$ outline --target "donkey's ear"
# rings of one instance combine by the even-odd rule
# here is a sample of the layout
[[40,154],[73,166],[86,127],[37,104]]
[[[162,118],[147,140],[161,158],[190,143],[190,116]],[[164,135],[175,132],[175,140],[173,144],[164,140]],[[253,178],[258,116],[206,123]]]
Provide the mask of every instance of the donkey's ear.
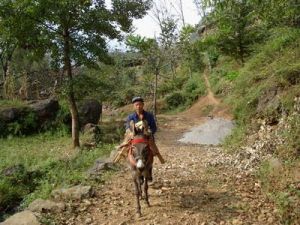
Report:
[[143,129],[144,135],[149,136],[149,131],[148,133],[149,127],[148,122],[145,120],[143,120]]
[[131,126],[129,126],[131,131],[133,134],[134,136],[136,132],[135,129],[135,124],[133,120],[131,120],[129,125]]

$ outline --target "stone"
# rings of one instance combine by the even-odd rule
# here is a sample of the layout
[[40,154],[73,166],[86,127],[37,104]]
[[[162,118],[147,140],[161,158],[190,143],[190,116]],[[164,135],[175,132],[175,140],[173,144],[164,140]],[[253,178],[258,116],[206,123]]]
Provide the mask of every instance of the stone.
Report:
[[8,167],[4,169],[3,169],[1,173],[5,176],[13,176],[17,174],[21,174],[26,173],[26,169],[25,169],[24,165],[20,164],[16,164],[18,165],[15,165]]
[[37,199],[36,198],[28,207],[28,209],[33,212],[46,212],[50,211],[55,212],[60,212],[64,210],[65,210],[66,207],[64,203],[57,203],[49,200]]
[[29,105],[35,113],[37,117],[37,119],[40,125],[44,123],[53,119],[56,115],[59,109],[59,104],[57,100],[53,99],[46,99],[44,100],[34,101],[29,104]]
[[58,189],[52,191],[51,196],[53,196],[54,199],[67,200],[80,200],[86,198],[92,197],[94,194],[94,192],[91,186],[86,186],[78,185],[70,188],[66,188]]
[[102,106],[100,102],[94,99],[88,99],[90,100],[86,100],[80,103],[79,110],[80,126],[83,127],[87,124],[90,123],[94,124],[98,124],[100,118],[102,113]]
[[278,159],[274,157],[273,157],[269,159],[268,162],[270,169],[272,174],[276,174],[281,172],[283,170],[283,166],[279,159]]
[[2,121],[3,119],[3,121],[8,123],[11,122],[16,121],[19,116],[19,114],[25,109],[23,108],[17,108],[11,107],[13,108],[7,108],[0,111],[0,117]]
[[116,170],[117,168],[117,167],[114,163],[110,162],[106,162],[106,161],[101,159],[97,159],[92,167],[88,170],[88,174],[91,175],[98,175],[102,173],[104,171],[112,170]]
[[40,225],[40,224],[37,219],[35,215],[30,211],[29,210],[25,210],[10,217],[6,220],[4,222],[0,223],[0,225]]
[[100,142],[101,136],[101,131],[98,125],[90,123],[87,123],[83,128],[83,134],[81,138],[82,146],[90,148],[95,147]]

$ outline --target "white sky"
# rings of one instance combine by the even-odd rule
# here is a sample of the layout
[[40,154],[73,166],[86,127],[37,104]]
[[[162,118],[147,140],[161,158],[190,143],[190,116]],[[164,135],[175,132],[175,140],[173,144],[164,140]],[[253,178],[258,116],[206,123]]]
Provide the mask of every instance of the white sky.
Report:
[[[135,33],[138,34],[142,36],[150,37],[154,37],[154,35],[158,36],[160,32],[157,24],[155,21],[149,14],[151,14],[151,9],[150,11],[144,18],[139,20],[135,20],[133,24],[136,29]],[[198,23],[200,21],[200,17],[197,13],[197,11],[195,5],[194,6],[193,0],[182,0],[185,23],[188,24],[194,25]],[[156,2],[165,1],[170,7],[172,13],[177,14],[176,10],[170,6],[172,3],[175,8],[178,4],[179,0],[154,0],[154,2]]]
[[[150,38],[153,38],[154,36],[158,36],[160,32],[158,24],[155,21],[151,16],[152,14],[151,9],[150,9],[147,15],[141,19],[133,21],[133,25],[136,29],[134,33],[143,36]],[[194,25],[198,23],[200,21],[200,17],[197,12],[196,8],[193,2],[193,0],[182,0],[185,23],[188,24]],[[154,0],[155,3],[165,2],[172,14],[178,15],[178,13],[171,5],[176,6],[174,7],[178,6],[178,4],[179,0]],[[110,44],[114,46],[119,45],[113,41]],[[110,0],[106,0],[106,4],[110,4]],[[179,28],[181,25],[181,21],[177,21],[180,25]]]

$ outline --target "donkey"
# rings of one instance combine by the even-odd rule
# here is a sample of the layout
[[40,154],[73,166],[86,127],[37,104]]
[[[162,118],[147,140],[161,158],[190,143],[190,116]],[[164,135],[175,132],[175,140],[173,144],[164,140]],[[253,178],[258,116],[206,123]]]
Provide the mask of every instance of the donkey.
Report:
[[147,122],[143,120],[141,126],[141,123],[135,125],[132,120],[130,123],[130,128],[133,134],[133,139],[132,137],[131,143],[128,154],[128,159],[131,171],[134,184],[135,190],[137,209],[137,214],[140,218],[141,212],[140,199],[142,199],[142,192],[143,194],[142,186],[144,190],[144,198],[148,207],[150,206],[148,194],[148,181],[152,179],[152,174],[153,154],[149,146],[147,134]]

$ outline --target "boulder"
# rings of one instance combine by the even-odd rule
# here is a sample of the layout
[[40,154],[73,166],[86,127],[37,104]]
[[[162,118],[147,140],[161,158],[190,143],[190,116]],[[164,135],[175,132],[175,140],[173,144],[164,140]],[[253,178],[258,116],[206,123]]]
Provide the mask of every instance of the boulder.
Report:
[[87,124],[90,123],[94,124],[98,124],[100,117],[102,113],[102,106],[100,102],[96,100],[90,99],[92,100],[86,100],[80,104],[79,109],[79,113],[80,123],[81,127],[83,127]]
[[4,222],[0,223],[0,225],[40,225],[40,224],[37,219],[35,215],[30,211],[29,210],[25,210],[25,211],[18,213],[10,217],[6,220]]
[[111,162],[107,162],[107,161],[101,159],[97,159],[94,164],[93,167],[92,167],[88,170],[88,174],[91,176],[94,175],[98,175],[105,171],[110,170],[116,170],[117,168],[115,164]]
[[33,212],[50,212],[48,211],[55,212],[59,212],[63,211],[66,207],[66,206],[64,203],[58,202],[59,203],[51,201],[50,200],[36,199],[28,206],[28,209]]
[[57,100],[53,99],[44,99],[46,100],[35,101],[30,103],[29,105],[32,109],[35,114],[36,114],[38,122],[41,124],[45,123],[45,122],[49,121],[55,117],[59,109],[59,104]]
[[91,186],[86,186],[78,185],[70,188],[66,188],[58,189],[52,191],[51,196],[53,196],[54,199],[61,200],[80,200],[86,198],[92,197],[94,194],[94,192]]
[[[28,102],[27,106],[17,107],[11,107],[3,109],[0,109],[0,136],[6,136],[10,134],[16,135],[17,134],[24,134],[22,135],[31,134],[37,132],[42,128],[44,128],[44,124],[51,122],[56,116],[59,109],[59,105],[57,100],[51,99],[45,99],[47,100],[34,101]],[[15,129],[9,129],[9,127],[15,127]]]
[[100,142],[101,136],[101,131],[98,125],[93,124],[89,123],[83,127],[83,134],[81,138],[82,144],[82,146],[89,148],[97,147],[95,146]]
[[2,121],[8,123],[16,121],[21,113],[25,108],[20,108],[10,107],[12,108],[7,108],[0,111],[0,117]]

